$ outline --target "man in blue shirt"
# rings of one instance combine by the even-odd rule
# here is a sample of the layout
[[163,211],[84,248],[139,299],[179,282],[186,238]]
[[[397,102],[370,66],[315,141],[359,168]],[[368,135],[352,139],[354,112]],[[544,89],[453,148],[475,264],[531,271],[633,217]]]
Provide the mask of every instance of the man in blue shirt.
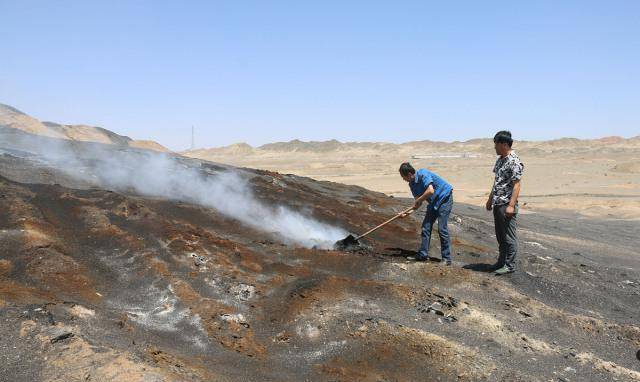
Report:
[[423,261],[428,259],[428,255],[433,224],[438,220],[438,229],[441,245],[441,249],[442,261],[447,265],[451,265],[451,241],[447,225],[448,219],[451,212],[453,203],[452,186],[439,176],[425,169],[420,169],[416,172],[409,162],[405,162],[400,166],[399,171],[403,179],[408,182],[412,193],[415,199],[414,210],[418,210],[424,201],[429,202],[424,220],[422,224],[422,242],[419,250],[416,256],[416,260]]

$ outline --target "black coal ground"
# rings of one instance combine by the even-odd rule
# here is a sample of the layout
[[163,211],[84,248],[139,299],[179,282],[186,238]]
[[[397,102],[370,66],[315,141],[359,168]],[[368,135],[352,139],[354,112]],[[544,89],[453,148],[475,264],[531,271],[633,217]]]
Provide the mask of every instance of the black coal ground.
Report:
[[[640,327],[640,288],[638,222],[591,220],[565,214],[522,214],[520,221],[519,271],[502,279],[482,271],[496,260],[496,247],[490,215],[479,207],[457,204],[450,224],[454,243],[454,267],[439,265],[437,243],[432,250],[433,262],[415,263],[405,259],[418,244],[419,215],[395,223],[362,240],[367,247],[353,252],[306,249],[286,246],[267,234],[246,227],[211,210],[187,203],[103,190],[86,181],[73,179],[36,161],[27,148],[11,144],[15,132],[0,128],[0,347],[2,354],[0,381],[121,380],[280,380],[407,381],[411,380],[632,381],[640,380]],[[360,188],[287,175],[243,169],[266,202],[291,206],[314,205],[314,218],[360,233],[400,211],[408,203]],[[183,163],[214,174],[229,167],[184,158]],[[92,144],[80,145],[88,156]]]

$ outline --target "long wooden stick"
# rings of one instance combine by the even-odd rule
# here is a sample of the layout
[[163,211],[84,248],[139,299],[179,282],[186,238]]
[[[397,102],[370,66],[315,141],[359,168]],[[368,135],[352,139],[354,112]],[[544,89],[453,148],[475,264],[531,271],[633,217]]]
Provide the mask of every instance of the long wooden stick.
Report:
[[358,240],[369,234],[386,225],[395,220],[401,216],[406,213],[410,213],[414,211],[413,207],[411,207],[399,213],[395,216],[391,218],[377,226],[362,234],[355,238],[355,240]]

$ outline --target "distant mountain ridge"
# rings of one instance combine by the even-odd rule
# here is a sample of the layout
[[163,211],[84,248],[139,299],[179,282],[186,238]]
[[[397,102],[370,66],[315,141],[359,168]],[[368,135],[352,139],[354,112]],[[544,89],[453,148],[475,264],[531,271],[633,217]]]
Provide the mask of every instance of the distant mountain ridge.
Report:
[[[276,142],[254,147],[246,143],[238,143],[222,147],[204,148],[184,151],[182,154],[193,157],[204,158],[211,156],[241,156],[259,154],[280,153],[314,153],[318,154],[342,152],[358,150],[368,150],[380,153],[388,153],[406,150],[417,152],[422,151],[440,151],[475,152],[492,152],[492,138],[475,138],[463,142],[459,141],[449,142],[426,140],[401,143],[375,142],[341,142],[335,139],[324,141],[304,141],[297,139],[286,142]],[[635,148],[640,148],[640,136],[625,138],[617,136],[610,136],[594,139],[561,138],[547,141],[516,141],[516,150],[532,150],[538,152],[552,151],[564,148],[569,148],[574,151],[597,149],[609,147],[616,150],[622,147]]]
[[43,121],[34,118],[12,106],[0,103],[0,127],[17,129],[28,133],[62,139],[93,142],[146,149],[164,152],[168,152],[168,149],[156,142],[144,140],[134,140],[130,138],[100,127],[84,125],[65,125],[53,122]]

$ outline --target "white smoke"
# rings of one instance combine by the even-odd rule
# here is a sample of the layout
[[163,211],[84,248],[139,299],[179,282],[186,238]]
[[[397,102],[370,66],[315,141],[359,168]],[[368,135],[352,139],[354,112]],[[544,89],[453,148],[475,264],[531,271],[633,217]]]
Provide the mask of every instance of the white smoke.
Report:
[[306,247],[331,248],[336,241],[346,236],[346,231],[317,221],[308,216],[284,206],[271,207],[257,200],[248,181],[252,174],[238,170],[227,170],[211,175],[193,165],[196,161],[180,158],[172,155],[141,150],[134,150],[96,144],[82,144],[66,141],[26,136],[19,139],[20,146],[38,155],[40,160],[76,179],[90,182],[103,188],[121,191],[133,191],[143,195],[168,198],[197,204],[215,209],[226,216],[237,220],[248,226],[277,236],[286,244],[300,245]]

